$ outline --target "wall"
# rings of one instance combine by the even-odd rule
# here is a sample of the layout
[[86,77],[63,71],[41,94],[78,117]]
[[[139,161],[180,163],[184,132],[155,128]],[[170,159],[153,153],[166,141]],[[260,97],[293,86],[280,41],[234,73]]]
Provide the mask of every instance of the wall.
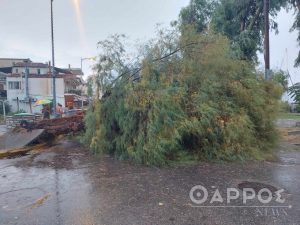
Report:
[[27,59],[10,59],[0,58],[0,67],[12,67],[14,63],[23,62],[25,62],[23,61]]
[[7,74],[0,72],[0,90],[6,90],[6,78]]
[[[49,68],[36,68],[28,67],[29,71],[29,74],[38,74],[38,69],[40,69],[40,73],[41,75],[46,74],[49,72]],[[15,74],[20,74],[25,73],[26,69],[25,71],[25,67],[13,67],[12,73]]]

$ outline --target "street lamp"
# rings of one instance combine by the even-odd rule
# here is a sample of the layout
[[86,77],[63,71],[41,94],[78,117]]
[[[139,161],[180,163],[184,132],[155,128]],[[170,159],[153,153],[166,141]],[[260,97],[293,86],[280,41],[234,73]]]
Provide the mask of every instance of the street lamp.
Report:
[[52,67],[51,71],[53,80],[53,110],[54,116],[56,113],[56,84],[55,69],[55,64],[54,47],[54,37],[53,20],[53,0],[50,0],[51,6],[51,33],[52,49]]
[[83,61],[88,60],[90,60],[95,61],[96,59],[96,57],[90,57],[86,58],[81,58],[81,70],[82,72]]

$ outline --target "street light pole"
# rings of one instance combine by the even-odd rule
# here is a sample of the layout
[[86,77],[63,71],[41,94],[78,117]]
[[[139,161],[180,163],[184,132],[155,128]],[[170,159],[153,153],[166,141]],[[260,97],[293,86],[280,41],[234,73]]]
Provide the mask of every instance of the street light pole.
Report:
[[54,116],[56,113],[56,84],[55,69],[55,64],[54,47],[54,37],[53,20],[53,0],[50,0],[51,4],[51,33],[52,49],[52,68],[51,73],[52,71],[53,85],[53,110]]
[[83,62],[83,61],[87,60],[91,60],[95,61],[96,59],[96,57],[92,57],[84,58],[81,57],[81,70],[82,72]]

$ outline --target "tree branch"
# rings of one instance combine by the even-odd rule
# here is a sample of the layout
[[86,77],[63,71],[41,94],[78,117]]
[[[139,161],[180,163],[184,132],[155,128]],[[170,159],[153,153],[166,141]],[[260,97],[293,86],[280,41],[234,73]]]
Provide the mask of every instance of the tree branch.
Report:
[[246,29],[251,31],[253,28],[255,24],[255,23],[259,17],[263,9],[262,5],[260,5],[257,9],[255,14],[252,20],[251,21],[251,22],[248,27],[248,28]]
[[[162,57],[158,58],[152,60],[151,62],[157,62],[167,58],[188,47],[192,45],[195,45],[199,43],[197,42],[193,42],[191,43],[185,45],[185,46],[177,48],[177,49],[166,55]],[[132,72],[132,70],[129,70],[119,75],[116,79],[112,81],[110,86],[112,87],[115,82],[122,77]],[[135,75],[142,70],[142,67],[138,68],[134,71],[134,72],[129,78]]]

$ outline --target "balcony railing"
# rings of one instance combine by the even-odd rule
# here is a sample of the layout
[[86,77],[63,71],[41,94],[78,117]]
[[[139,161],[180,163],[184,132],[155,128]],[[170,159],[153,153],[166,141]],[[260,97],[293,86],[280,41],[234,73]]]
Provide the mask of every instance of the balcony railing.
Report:
[[81,96],[82,94],[82,90],[74,89],[68,89],[64,92],[70,94],[75,94]]

